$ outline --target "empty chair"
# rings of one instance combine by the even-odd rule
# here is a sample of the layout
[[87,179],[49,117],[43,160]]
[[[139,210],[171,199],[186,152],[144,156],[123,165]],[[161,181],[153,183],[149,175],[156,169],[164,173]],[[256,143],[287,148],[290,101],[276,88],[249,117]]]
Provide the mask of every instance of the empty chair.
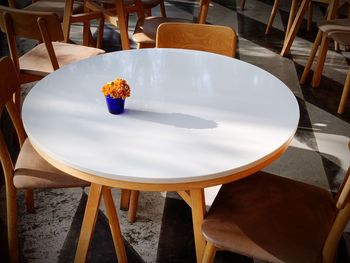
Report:
[[330,192],[320,188],[300,182],[263,172],[259,172],[244,179],[222,186],[202,225],[202,231],[207,242],[202,262],[213,262],[217,248],[227,250],[257,259],[272,262],[295,262],[299,263],[324,262],[333,262],[339,241],[350,217],[350,206],[349,197],[350,183],[348,171],[337,197],[333,198]]
[[[11,56],[20,77],[20,82],[25,83],[39,80],[55,70],[62,66],[85,58],[104,53],[106,52],[101,49],[59,42],[64,40],[62,29],[59,18],[55,13],[41,12],[36,12],[21,10],[0,6],[0,29],[7,34],[8,44]],[[42,42],[20,57],[16,45],[16,37],[21,37],[30,38]],[[102,15],[99,29],[102,33],[104,22]],[[102,42],[102,34],[98,34],[100,39],[98,42]]]
[[[57,14],[61,22],[63,22],[63,29],[66,43],[69,39],[69,34],[71,23],[73,23],[69,17],[75,14],[80,14],[84,13],[84,4],[83,0],[75,0],[77,1],[71,0],[33,0],[32,3],[24,7],[23,10],[31,11],[48,12],[53,12]],[[9,7],[16,8],[15,0],[8,0]],[[82,21],[74,21],[77,22],[84,22]]]
[[[8,241],[9,246],[10,262],[18,262],[18,242],[17,231],[16,208],[16,190],[21,189],[25,190],[49,188],[81,187],[90,185],[88,183],[64,173],[55,168],[43,159],[35,150],[26,135],[19,112],[12,99],[14,94],[20,89],[20,83],[15,68],[11,59],[6,57],[0,60],[0,108],[2,113],[7,110],[17,135],[20,147],[20,151],[17,160],[13,164],[5,139],[4,133],[0,129],[0,155],[2,167],[4,172],[6,191],[7,217]],[[34,202],[31,195],[27,201]],[[33,203],[29,205],[33,206]]]
[[[108,0],[109,4],[104,4],[104,0],[100,3],[99,1],[91,0],[85,0],[85,7],[87,10],[94,11],[102,12],[106,21],[119,28],[120,32],[120,36],[122,48],[124,50],[130,49],[130,46],[128,32],[128,21],[129,13],[136,13],[138,17],[143,17],[144,15],[143,9],[142,5],[141,0],[129,0],[125,1],[113,0]],[[113,8],[110,8],[111,4]]]
[[157,28],[156,43],[156,48],[177,48],[199,50],[206,51],[231,57],[235,57],[236,49],[237,37],[235,32],[232,28],[224,26],[188,23],[163,23]]
[[[25,7],[24,6],[24,10],[33,11],[48,12],[52,12],[56,13],[61,21],[63,21],[65,6],[65,0],[35,0],[37,1],[32,1],[32,3]],[[83,13],[84,9],[84,5],[83,1],[74,1],[73,10],[73,14],[79,13]],[[15,0],[8,0],[9,6],[13,8],[17,7],[15,6]]]
[[[335,20],[324,21],[319,24],[319,32],[317,36],[313,46],[308,60],[304,69],[303,74],[300,80],[300,84],[305,84],[312,65],[316,55],[317,50],[320,49],[318,55],[316,69],[315,69],[312,81],[312,86],[315,87],[319,86],[325,61],[328,48],[329,39],[333,39],[338,43],[346,46],[350,45],[350,19],[333,19]],[[344,112],[345,107],[347,99],[349,94],[350,84],[350,75],[349,71],[346,79],[337,112],[340,114]]]
[[[191,23],[192,21],[180,18],[158,17],[140,17],[137,22],[133,35],[133,39],[137,44],[138,48],[155,47],[156,41],[156,35],[159,24],[170,22],[177,23]],[[201,5],[199,10],[198,19],[198,23],[203,24],[206,22],[207,15],[209,6],[210,0],[201,1]]]
[[[237,38],[236,33],[232,28],[224,26],[188,23],[173,23],[170,22],[159,25],[157,30],[156,41],[156,48],[178,48],[204,51],[224,55],[230,57],[235,57]],[[132,191],[129,198],[129,192],[124,190],[122,193],[122,202],[126,199],[130,198],[129,206],[126,206],[122,203],[121,208],[129,208],[128,217],[129,222],[134,222],[136,218],[137,207],[139,195],[139,191]]]

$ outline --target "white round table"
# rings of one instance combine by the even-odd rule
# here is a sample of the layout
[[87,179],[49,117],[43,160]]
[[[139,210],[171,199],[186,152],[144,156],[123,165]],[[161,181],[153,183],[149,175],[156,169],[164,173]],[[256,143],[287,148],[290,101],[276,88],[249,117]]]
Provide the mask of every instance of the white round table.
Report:
[[[119,187],[127,189],[161,191],[182,191],[182,195],[187,194],[192,206],[197,257],[200,261],[204,241],[200,231],[200,224],[203,219],[203,188],[236,180],[263,168],[281,155],[287,148],[296,130],[299,118],[298,104],[292,92],[279,80],[268,72],[242,61],[210,53],[176,49],[142,49],[104,54],[63,67],[38,82],[25,99],[22,112],[23,122],[30,141],[42,156],[55,166],[75,176],[92,182],[91,192],[95,186]],[[126,99],[125,112],[120,115],[113,115],[108,112],[104,97],[100,90],[103,85],[117,77],[125,78],[131,87],[131,97]]]

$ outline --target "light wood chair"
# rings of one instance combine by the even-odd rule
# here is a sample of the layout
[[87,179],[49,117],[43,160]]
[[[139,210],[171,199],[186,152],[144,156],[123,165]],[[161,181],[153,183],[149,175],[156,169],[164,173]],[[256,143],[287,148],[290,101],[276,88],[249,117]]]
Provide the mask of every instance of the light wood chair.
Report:
[[236,51],[237,37],[236,33],[232,28],[224,26],[188,23],[164,23],[158,26],[156,37],[156,48],[177,48],[197,50],[206,51],[231,57],[235,57]]
[[[319,86],[321,79],[323,69],[328,49],[330,39],[334,40],[338,43],[346,46],[350,45],[350,19],[333,19],[335,20],[324,21],[319,24],[319,32],[313,45],[310,55],[303,72],[300,82],[301,84],[305,84],[310,71],[318,49],[319,51],[317,58],[317,64],[314,73],[312,81],[312,86],[315,87]],[[341,115],[344,111],[345,107],[349,93],[350,87],[350,72],[348,71],[347,77],[344,86],[337,112]]]
[[332,197],[331,193],[323,189],[310,185],[264,172],[260,172],[241,180],[222,186],[202,225],[202,231],[207,242],[202,263],[213,262],[217,249],[222,249],[254,258],[260,260],[270,262],[321,262],[328,263],[335,262],[335,256],[337,249],[338,243],[350,218],[350,184],[349,169],[336,199]]
[[136,13],[138,17],[144,17],[144,12],[141,0],[130,0],[125,3],[123,1],[115,0],[112,8],[107,7],[107,8],[103,6],[103,4],[98,3],[94,0],[85,0],[85,9],[91,11],[98,12],[102,12],[105,18],[105,21],[109,22],[120,30],[120,34],[122,49],[125,50],[130,49],[130,46],[128,32],[128,18],[130,13]]
[[[63,22],[63,30],[66,42],[70,41],[69,40],[69,33],[71,24],[70,17],[71,15],[84,13],[84,4],[83,0],[75,0],[77,1],[71,0],[32,0],[32,3],[23,8],[23,10],[31,11],[48,12],[53,12],[57,14],[61,22]],[[8,0],[9,7],[16,8],[15,0]],[[85,22],[83,21],[75,21],[78,22]]]
[[[105,51],[97,48],[88,47],[66,43],[58,42],[64,40],[62,29],[58,16],[54,13],[25,11],[2,6],[0,6],[0,29],[7,34],[8,45],[10,50],[11,57],[14,63],[20,78],[20,83],[25,83],[39,80],[60,67],[67,64],[86,58],[100,54],[105,53]],[[16,36],[34,39],[40,43],[20,57],[16,46]],[[100,19],[100,26],[99,43],[102,43],[103,22],[104,24],[103,16]],[[19,107],[19,94],[16,97],[16,103]]]
[[[20,189],[24,190],[29,189],[55,188],[78,187],[82,187],[89,186],[89,183],[76,178],[62,172],[55,168],[43,159],[35,150],[26,135],[19,112],[13,101],[13,94],[19,91],[20,84],[16,70],[11,59],[7,57],[0,59],[0,108],[2,113],[7,110],[17,135],[20,147],[20,151],[17,159],[14,164],[12,160],[6,143],[4,133],[0,129],[0,157],[5,179],[6,193],[7,216],[8,241],[10,260],[13,263],[18,262],[18,246],[16,208],[16,191]],[[34,207],[34,200],[32,195],[26,197],[26,201],[32,203],[29,205]]]
[[[156,41],[156,48],[178,48],[205,51],[223,55],[230,57],[235,57],[236,53],[237,37],[236,33],[232,28],[224,26],[188,23],[169,23],[160,24],[157,30]],[[126,190],[122,190],[121,208],[127,210],[128,208],[128,221],[133,223],[136,219],[137,207],[138,205],[139,191],[131,191],[131,193]],[[130,200],[130,203],[125,205],[126,200]]]
[[[30,11],[51,12],[53,12],[57,14],[61,22],[62,21],[63,21],[65,6],[65,0],[32,0],[32,3],[22,9]],[[74,1],[73,9],[72,12],[73,14],[82,13],[84,12],[84,5],[83,1]],[[8,0],[9,7],[16,8],[15,0]]]
[[[144,48],[155,47],[156,41],[156,37],[157,29],[160,24],[169,22],[178,23],[191,23],[192,21],[180,18],[148,17],[142,17],[138,19],[133,35],[133,39],[137,44],[137,48]],[[200,0],[201,5],[199,10],[198,19],[198,24],[205,24],[207,16],[210,2],[210,0]]]

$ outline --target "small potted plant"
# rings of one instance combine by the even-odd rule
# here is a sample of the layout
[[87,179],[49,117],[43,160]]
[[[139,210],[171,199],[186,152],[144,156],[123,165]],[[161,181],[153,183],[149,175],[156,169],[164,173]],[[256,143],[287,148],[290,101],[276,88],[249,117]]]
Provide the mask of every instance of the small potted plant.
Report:
[[121,114],[124,110],[125,99],[130,96],[130,88],[125,79],[118,78],[113,81],[109,82],[102,87],[101,91],[104,95],[105,96],[109,112],[113,114]]

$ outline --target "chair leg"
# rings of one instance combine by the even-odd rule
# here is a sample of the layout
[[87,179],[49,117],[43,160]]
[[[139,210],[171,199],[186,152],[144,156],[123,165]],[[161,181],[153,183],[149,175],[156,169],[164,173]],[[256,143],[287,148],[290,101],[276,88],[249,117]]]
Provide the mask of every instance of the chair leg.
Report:
[[265,34],[267,35],[269,33],[270,29],[271,28],[276,14],[279,7],[280,1],[281,0],[275,0],[274,3],[271,13],[269,18],[268,23],[266,27]]
[[217,248],[212,244],[213,243],[207,242],[204,253],[202,261],[202,263],[210,263],[214,262],[215,257]]
[[310,71],[315,57],[319,46],[320,44],[323,33],[319,30],[313,45],[310,53],[309,58],[305,66],[302,76],[300,80],[300,84],[305,84],[306,81],[309,73]]
[[245,7],[245,0],[241,0],[240,3],[240,10],[243,10]]
[[160,3],[160,9],[162,17],[166,18],[167,17],[166,12],[164,1]]
[[19,250],[18,245],[17,221],[17,212],[16,193],[16,189],[12,186],[9,187],[7,184],[6,191],[7,215],[8,242],[9,256],[10,262],[14,262],[15,263],[19,262],[19,258],[18,251]]
[[147,17],[148,17],[152,16],[152,11],[150,7],[149,9],[145,9],[146,18]]
[[308,11],[307,27],[307,31],[308,33],[311,29],[312,25],[313,7],[313,4],[311,0],[309,3],[308,9],[307,13]]
[[347,100],[349,95],[350,89],[350,67],[349,69],[344,86],[340,102],[337,112],[339,113],[337,114],[342,114],[344,111]]
[[33,213],[35,212],[34,199],[34,194],[32,189],[29,189],[25,190],[25,196],[26,208],[28,213]]
[[131,192],[129,208],[128,215],[128,220],[130,223],[134,223],[136,221],[136,217],[138,204],[139,194],[141,192],[133,190]]
[[326,33],[323,33],[323,34],[318,55],[317,64],[314,73],[312,81],[312,87],[317,87],[319,86],[322,75],[322,73],[324,66],[325,61],[328,49],[329,41],[329,40]]

